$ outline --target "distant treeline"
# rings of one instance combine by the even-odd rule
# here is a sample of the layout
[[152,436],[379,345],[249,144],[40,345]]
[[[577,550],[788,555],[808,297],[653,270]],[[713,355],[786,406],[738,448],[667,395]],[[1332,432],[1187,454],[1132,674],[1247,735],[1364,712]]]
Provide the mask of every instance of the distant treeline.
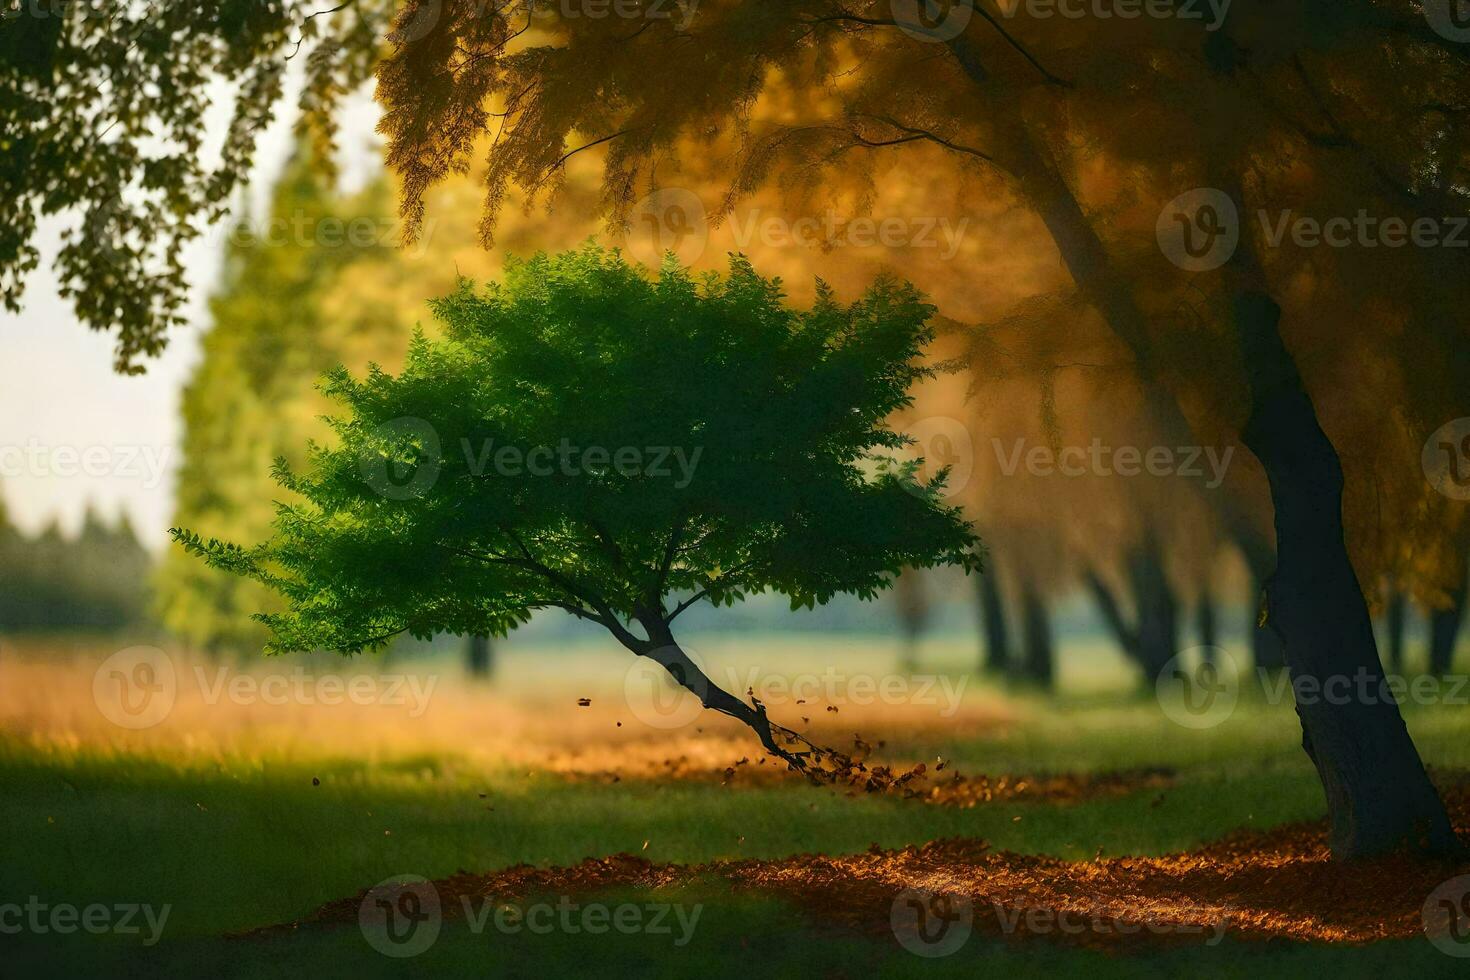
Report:
[[107,630],[141,624],[148,615],[151,560],[124,517],[110,526],[90,510],[78,535],[66,537],[55,524],[35,537],[28,537],[11,527],[0,509],[0,631]]

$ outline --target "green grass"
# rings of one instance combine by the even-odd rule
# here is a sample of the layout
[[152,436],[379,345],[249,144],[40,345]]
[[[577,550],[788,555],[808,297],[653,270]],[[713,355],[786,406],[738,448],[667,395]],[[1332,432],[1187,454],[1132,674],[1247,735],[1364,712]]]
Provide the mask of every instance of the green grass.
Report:
[[[1096,852],[1154,854],[1190,847],[1238,828],[1321,816],[1322,793],[1303,753],[1292,709],[1247,699],[1223,726],[1204,732],[1185,731],[1162,718],[1152,700],[1079,697],[1057,702],[1020,701],[1021,723],[972,735],[908,737],[901,747],[914,758],[940,754],[968,772],[1060,772],[1163,765],[1179,768],[1177,786],[1065,807],[1013,802],[959,810],[804,787],[728,788],[696,783],[580,783],[443,756],[383,761],[222,756],[216,761],[180,761],[0,736],[0,903],[34,895],[51,904],[138,903],[172,907],[160,944],[142,949],[138,936],[5,935],[4,975],[81,975],[112,969],[156,975],[377,976],[405,972],[405,964],[376,954],[353,927],[267,940],[229,940],[223,935],[291,919],[396,874],[435,877],[526,862],[549,866],[625,850],[676,863],[891,847],[949,836],[982,837],[1011,850],[1081,859]],[[1350,950],[1238,944],[1118,956],[1035,943],[1019,948],[975,938],[954,957],[934,962],[909,955],[890,939],[834,936],[773,900],[694,890],[660,898],[706,904],[706,914],[688,947],[650,936],[476,935],[455,924],[410,969],[415,973],[471,968],[476,975],[558,975],[576,970],[661,975],[741,975],[759,967],[772,975],[971,975],[996,968],[1022,977],[1078,970],[1102,976],[1293,976],[1316,971],[1364,977],[1390,970],[1449,976],[1461,965],[1421,941]],[[1441,766],[1470,766],[1470,719],[1452,705],[1406,712],[1426,761]]]

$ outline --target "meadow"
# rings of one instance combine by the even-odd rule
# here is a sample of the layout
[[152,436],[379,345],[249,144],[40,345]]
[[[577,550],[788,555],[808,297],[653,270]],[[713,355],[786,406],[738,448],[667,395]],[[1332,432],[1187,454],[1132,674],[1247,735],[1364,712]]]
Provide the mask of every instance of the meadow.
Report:
[[[493,685],[465,684],[451,660],[347,661],[333,656],[221,664],[169,650],[178,688],[166,718],[132,731],[104,718],[93,689],[109,648],[84,643],[6,644],[0,661],[0,898],[79,908],[142,905],[133,931],[42,928],[5,936],[6,966],[25,975],[85,975],[102,970],[163,976],[396,975],[458,968],[493,975],[559,975],[566,972],[739,975],[758,954],[772,975],[969,975],[994,968],[1027,977],[1073,968],[1104,976],[1169,976],[1205,970],[1212,976],[1370,975],[1388,968],[1449,977],[1460,964],[1422,938],[1338,943],[1266,939],[1247,930],[1091,945],[1039,928],[980,931],[942,958],[911,954],[888,928],[802,898],[802,888],[732,887],[716,861],[754,867],[799,855],[853,856],[952,839],[983,841],[996,853],[1084,862],[1188,852],[1233,833],[1320,819],[1325,807],[1292,710],[1244,684],[1235,708],[1217,726],[1193,731],[1170,721],[1151,692],[1134,689],[1100,644],[1075,644],[1063,664],[1061,693],[1046,698],[964,674],[968,637],[930,640],[912,673],[895,674],[893,643],[884,639],[774,635],[738,644],[728,637],[690,643],[712,666],[761,679],[773,715],[827,744],[871,744],[870,766],[927,767],[913,796],[807,784],[760,761],[745,732],[705,716],[649,715],[622,654],[598,644],[506,645]],[[544,869],[516,903],[672,907],[662,928],[631,931],[521,926],[448,913],[435,942],[412,960],[381,955],[348,916],[301,921],[386,879],[410,873],[434,881],[522,866]],[[1406,705],[1407,723],[1436,774],[1470,770],[1470,716],[1460,704]],[[649,888],[632,878],[569,871],[585,860],[618,855],[683,869],[677,881]],[[862,679],[896,676],[908,686],[866,697]],[[956,772],[983,790],[955,797],[944,780]],[[330,705],[330,676],[362,696]]]

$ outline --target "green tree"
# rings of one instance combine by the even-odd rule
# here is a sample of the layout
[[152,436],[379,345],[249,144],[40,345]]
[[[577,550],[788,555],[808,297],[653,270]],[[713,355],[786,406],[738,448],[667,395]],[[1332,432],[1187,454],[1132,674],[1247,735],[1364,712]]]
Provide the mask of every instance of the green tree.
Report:
[[[220,287],[209,303],[210,326],[202,342],[201,360],[182,395],[182,461],[175,501],[175,524],[212,527],[229,536],[249,541],[267,534],[274,515],[271,463],[281,454],[299,462],[305,440],[325,433],[312,383],[334,364],[356,361],[347,351],[356,333],[386,334],[401,343],[407,332],[398,323],[337,323],[324,315],[324,299],[345,268],[396,255],[385,243],[323,232],[353,223],[379,230],[387,225],[385,188],[376,185],[350,198],[337,194],[313,150],[303,146],[294,154],[272,194],[268,210],[258,221],[247,218],[236,226],[225,247]],[[259,649],[265,632],[247,617],[270,601],[266,590],[255,583],[221,573],[175,553],[163,559],[156,578],[156,606],[166,628],[198,647],[216,652]]]
[[905,566],[978,568],[978,542],[959,512],[936,502],[944,473],[922,484],[892,455],[908,442],[885,421],[908,403],[910,386],[932,370],[919,362],[931,310],[910,286],[880,280],[859,301],[844,306],[823,287],[809,311],[785,306],[780,281],[761,278],[743,258],[732,258],[728,276],[697,279],[671,263],[652,281],[615,254],[591,247],[508,266],[504,282],[479,292],[469,283],[431,305],[448,334],[441,342],[417,334],[397,377],[374,368],[362,381],[339,369],[324,384],[348,411],[332,423],[341,444],[312,450],[306,475],[278,464],[277,479],[304,503],[280,508],[272,538],[248,550],[175,528],[174,538],[215,566],[253,578],[285,596],[287,611],[263,615],[274,651],[371,649],[399,634],[503,635],[538,609],[558,608],[604,627],[629,651],[657,662],[706,706],[750,725],[767,750],[803,768],[759,703],[749,704],[712,683],[673,639],[673,621],[695,603],[728,604],[771,589],[808,608],[844,593],[871,599]]

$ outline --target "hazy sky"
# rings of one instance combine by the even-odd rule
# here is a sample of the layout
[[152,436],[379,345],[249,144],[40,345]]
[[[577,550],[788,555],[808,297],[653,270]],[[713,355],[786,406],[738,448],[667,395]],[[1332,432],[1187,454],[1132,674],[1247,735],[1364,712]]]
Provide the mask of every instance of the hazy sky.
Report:
[[[89,331],[78,323],[68,302],[59,297],[52,267],[65,221],[43,219],[37,241],[42,261],[30,278],[19,316],[0,310],[0,492],[13,523],[31,533],[58,519],[67,530],[77,527],[89,502],[109,517],[126,511],[143,541],[152,549],[166,545],[178,457],[180,393],[197,360],[207,297],[217,277],[223,239],[217,228],[192,244],[185,259],[192,291],[189,326],[172,334],[166,353],[148,363],[146,375],[125,377],[112,373],[113,335]],[[261,198],[290,149],[290,120],[282,115],[264,136],[252,187],[253,196]],[[344,134],[371,134],[376,113],[366,97],[356,101],[347,113]],[[218,100],[208,128],[216,144],[223,132],[228,108]],[[371,159],[361,151],[345,162],[349,180],[362,178]],[[364,141],[353,137],[348,141],[360,148]]]

